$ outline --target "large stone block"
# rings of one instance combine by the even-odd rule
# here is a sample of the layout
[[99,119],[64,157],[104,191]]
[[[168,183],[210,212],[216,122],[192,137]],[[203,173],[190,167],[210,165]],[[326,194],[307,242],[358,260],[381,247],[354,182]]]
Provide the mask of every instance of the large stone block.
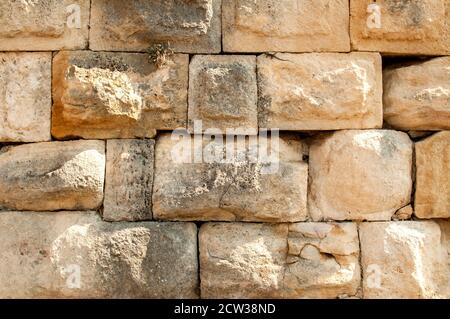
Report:
[[259,126],[284,130],[330,130],[359,128],[381,128],[383,123],[382,106],[382,81],[381,58],[379,54],[371,53],[352,53],[348,54],[330,53],[313,53],[311,54],[292,54],[262,55],[258,57],[259,117]]
[[450,0],[380,0],[375,2],[371,0],[350,0],[350,28],[352,49],[364,51],[376,51],[391,54],[445,55],[450,53]]
[[383,72],[384,84],[384,119],[391,126],[397,129],[404,130],[446,130],[450,129],[450,57],[440,57],[429,61],[405,66],[389,68]]
[[0,142],[34,142],[47,141],[51,139],[50,131],[51,95],[51,53],[0,53]]
[[416,187],[414,204],[415,208],[415,215],[420,218],[450,218],[450,131],[436,133],[436,134],[421,141],[416,143],[415,147],[416,163]]
[[197,231],[195,224],[189,223],[112,223],[102,222],[100,217],[94,212],[57,212],[53,213],[17,212],[3,212],[0,216],[0,248],[2,252],[2,259],[0,263],[0,298],[197,298],[198,292]]
[[349,5],[347,0],[337,0],[333,1],[323,0],[282,0],[225,0],[223,4],[222,22],[223,26],[223,51],[228,52],[265,52],[269,51],[296,52],[327,51],[342,52],[350,50],[349,27]]
[[116,53],[81,51],[74,52],[61,52],[56,55],[53,62],[53,93],[52,134],[57,138],[65,138],[76,137],[100,139],[147,137],[154,137],[157,129],[168,130],[186,126],[187,111],[188,55],[175,55],[167,60],[165,64],[160,67],[150,61],[149,55],[136,53]]
[[426,221],[404,221],[400,222],[386,222],[366,223],[360,224],[360,231],[362,263],[364,277],[363,282],[363,298],[450,298],[449,290],[450,266],[448,254],[450,243],[448,239],[450,232],[449,222],[442,222],[441,229],[436,222]]
[[351,223],[328,224],[324,223],[303,223],[271,225],[267,224],[233,223],[208,223],[201,226],[199,235],[201,290],[201,298],[330,298],[356,296],[360,281],[358,233],[356,225]]
[[330,135],[326,135],[313,141],[310,149],[309,168],[310,183],[308,200],[309,212],[314,221],[327,220],[389,220],[396,211],[410,203],[412,187],[412,156],[413,146],[411,141],[406,133],[386,130],[351,130],[336,132]]
[[90,43],[90,50],[120,51],[146,51],[151,45],[170,42],[170,47],[176,52],[189,53],[217,53],[221,51],[221,0],[179,0],[173,1],[151,0],[92,0]]
[[34,0],[30,1],[2,0],[0,3],[0,51],[48,51],[66,49],[83,49],[87,47],[88,43],[88,30],[90,10],[90,0]]
[[105,144],[101,141],[71,141],[69,142],[49,142],[28,144],[2,149],[0,155],[0,207],[12,210],[48,211],[55,210],[89,210],[96,209],[102,204],[105,166]]
[[153,181],[154,163],[154,140],[107,140],[106,165],[105,194],[103,214],[103,219],[111,221],[127,221],[152,220],[152,205],[151,198]]
[[194,121],[201,120],[203,129],[219,129],[225,134],[227,129],[234,129],[253,130],[256,135],[258,130],[257,109],[256,56],[229,55],[224,56],[216,55],[209,56],[203,55],[200,56],[194,56],[190,63],[189,92],[189,128],[192,133],[194,130]]
[[[231,221],[235,220],[280,222],[287,221],[301,221],[306,219],[306,206],[308,165],[301,158],[305,146],[301,141],[291,138],[243,137],[237,140],[228,138],[224,141],[218,137],[214,140],[208,138],[185,136],[179,140],[168,135],[161,135],[156,143],[155,160],[155,176],[153,198],[153,215],[155,219],[168,220],[210,220]],[[232,150],[235,155],[230,155]]]

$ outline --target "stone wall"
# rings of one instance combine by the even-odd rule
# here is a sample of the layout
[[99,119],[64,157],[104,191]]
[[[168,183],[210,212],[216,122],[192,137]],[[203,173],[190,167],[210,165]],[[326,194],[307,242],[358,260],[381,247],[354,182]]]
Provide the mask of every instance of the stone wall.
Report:
[[0,298],[9,298],[397,298],[450,298],[450,0],[169,0],[42,0],[24,1],[4,0],[0,1],[0,267]]

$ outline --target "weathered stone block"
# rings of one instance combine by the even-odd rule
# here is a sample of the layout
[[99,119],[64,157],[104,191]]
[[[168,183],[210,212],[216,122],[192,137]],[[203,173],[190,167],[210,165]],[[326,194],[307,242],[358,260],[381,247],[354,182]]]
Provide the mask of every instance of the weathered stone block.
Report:
[[189,223],[112,223],[102,222],[100,217],[94,212],[58,212],[54,213],[4,212],[0,215],[0,226],[2,259],[0,263],[0,298],[197,298],[198,292],[197,231],[195,224]]
[[194,130],[194,121],[201,120],[203,129],[220,129],[224,135],[227,129],[236,129],[253,130],[256,135],[258,131],[257,107],[256,56],[250,56],[229,55],[223,56],[218,55],[206,56],[202,56],[194,56],[190,63],[189,92],[189,128],[192,133]]
[[364,51],[375,51],[392,54],[446,55],[450,53],[450,1],[446,0],[380,0],[375,2],[371,0],[350,0],[350,28],[352,49]]
[[386,222],[366,223],[360,224],[360,231],[362,263],[364,277],[363,282],[363,298],[449,298],[449,292],[448,288],[450,271],[448,252],[450,245],[448,241],[449,231],[442,228],[442,232],[437,223],[429,221],[404,221],[400,222]]
[[292,54],[262,55],[258,57],[259,115],[259,126],[284,130],[330,130],[360,128],[381,128],[383,123],[382,106],[382,82],[381,59],[380,54],[370,53],[352,53],[348,54],[330,53]]
[[151,45],[170,42],[170,47],[176,52],[189,53],[217,53],[221,51],[221,0],[162,1],[158,0],[131,0],[127,1],[115,0],[92,0],[90,43],[90,50],[123,51],[146,51]]
[[127,221],[152,220],[151,198],[153,181],[154,161],[154,140],[107,140],[106,165],[105,194],[104,204],[103,219],[110,221]]
[[75,137],[102,139],[146,137],[153,137],[158,129],[174,129],[180,127],[186,127],[187,109],[188,63],[188,55],[175,55],[167,60],[164,66],[158,67],[150,60],[148,55],[136,53],[99,53],[87,51],[77,51],[73,52],[61,52],[56,55],[53,62],[53,93],[52,134],[57,138],[66,138]]
[[8,148],[0,154],[0,207],[12,210],[33,210],[37,211],[66,210],[89,210],[96,209],[102,204],[105,166],[105,146],[103,141],[72,141],[68,142],[50,142],[27,144]]
[[384,119],[392,127],[402,130],[446,130],[450,129],[450,57],[439,57],[426,62],[400,67],[389,68],[383,72],[384,78]]
[[325,0],[306,0],[302,1],[292,0],[277,1],[273,0],[228,0],[223,2],[223,13],[222,17],[223,33],[223,48],[225,52],[265,52],[269,51],[296,52],[326,51],[341,52],[350,50],[349,27],[349,6],[348,1],[344,0],[329,1]]
[[235,141],[229,138],[224,141],[216,135],[216,140],[199,136],[185,136],[181,139],[173,138],[167,134],[159,137],[156,143],[155,158],[155,176],[153,198],[153,215],[155,219],[168,220],[210,220],[231,221],[235,220],[280,222],[287,221],[301,221],[306,219],[306,203],[308,166],[302,159],[304,145],[301,141],[291,138],[244,137]]
[[2,0],[0,3],[0,51],[48,51],[66,49],[82,49],[87,47],[88,43],[88,33],[90,2],[89,0],[36,0],[28,1]]
[[358,233],[356,225],[351,223],[330,224],[324,223],[303,223],[271,225],[267,224],[233,223],[208,223],[201,226],[199,235],[201,290],[201,298],[332,298],[356,295],[360,282]]
[[351,130],[336,132],[313,141],[310,149],[309,168],[310,184],[308,201],[310,214],[314,221],[327,220],[389,220],[396,211],[410,203],[412,187],[412,154],[413,146],[411,141],[406,133],[386,130]]
[[51,53],[0,53],[0,142],[34,142],[47,141],[51,139],[50,131],[51,95]]
[[415,144],[416,158],[416,187],[414,204],[415,208],[415,215],[420,218],[450,218],[450,131],[443,131],[435,134]]

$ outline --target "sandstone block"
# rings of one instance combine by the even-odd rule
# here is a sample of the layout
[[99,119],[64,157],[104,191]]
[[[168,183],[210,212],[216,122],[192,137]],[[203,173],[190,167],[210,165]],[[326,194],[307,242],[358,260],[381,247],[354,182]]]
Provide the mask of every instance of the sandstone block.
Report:
[[375,3],[371,0],[350,0],[350,28],[352,49],[364,51],[376,51],[391,54],[445,55],[450,53],[450,0],[380,0]]
[[[363,281],[363,290],[364,298],[448,298],[448,284],[450,269],[448,256],[449,242],[445,242],[445,237],[441,237],[442,231],[437,223],[429,221],[404,221],[402,222],[387,222],[365,223],[361,224],[360,229],[362,264],[364,276]],[[450,235],[447,229],[446,236]]]
[[48,51],[66,49],[82,49],[87,47],[88,41],[88,33],[90,2],[89,0],[38,0],[28,1],[2,0],[0,4],[0,51]]
[[173,129],[186,126],[187,111],[188,55],[175,55],[159,68],[150,60],[148,55],[136,53],[116,53],[81,51],[74,52],[61,52],[56,55],[53,63],[53,94],[52,133],[57,139],[75,137],[102,139],[148,137],[153,137],[158,129]]
[[360,271],[358,262],[359,250],[358,235],[356,225],[351,223],[330,224],[324,223],[267,224],[233,223],[206,223],[200,229],[199,235],[201,290],[202,298],[334,298],[344,296],[355,296],[360,282]]
[[51,53],[0,53],[0,142],[34,142],[47,141],[51,139],[50,131],[51,95]]
[[235,220],[280,222],[285,221],[301,221],[306,219],[307,165],[301,156],[305,146],[301,141],[288,137],[284,138],[250,137],[235,140],[216,137],[215,141],[205,136],[192,137],[188,135],[181,138],[172,138],[169,134],[160,136],[156,143],[155,158],[155,176],[153,198],[153,215],[155,219],[168,220],[208,220],[231,221]]
[[153,181],[154,161],[154,140],[107,140],[105,192],[103,219],[110,221],[127,221],[152,220],[151,198]]
[[310,185],[308,201],[310,214],[314,221],[327,220],[389,220],[396,211],[410,203],[412,187],[412,143],[406,133],[386,130],[351,130],[336,132],[313,141],[310,149],[309,168]]
[[450,218],[450,131],[442,131],[415,144],[416,156],[416,184],[415,199],[414,203],[415,207],[415,215],[420,218]]
[[189,128],[192,133],[194,129],[194,121],[201,120],[203,129],[219,129],[225,134],[227,129],[236,129],[241,128],[247,130],[253,130],[256,135],[258,130],[257,108],[256,56],[248,56],[230,55],[222,56],[218,55],[208,56],[202,56],[194,56],[190,63],[189,92]]
[[450,57],[439,57],[426,62],[400,67],[390,68],[384,71],[384,119],[392,127],[402,130],[446,130],[450,129]]
[[349,31],[349,6],[348,1],[342,0],[331,1],[321,0],[308,0],[304,1],[290,0],[279,1],[269,0],[229,0],[222,3],[223,44],[225,52],[264,52],[271,51],[294,52],[329,51],[337,52],[350,51]]
[[4,152],[0,153],[0,207],[12,210],[33,210],[40,211],[63,210],[85,210],[96,209],[102,204],[105,166],[105,146],[103,141],[71,141],[69,142],[50,142],[27,144],[9,148]]
[[0,248],[3,253],[0,265],[0,297],[5,298],[194,298],[198,296],[197,230],[195,224],[185,223],[154,223],[150,222],[134,223],[104,223],[95,212],[66,212],[46,213],[4,212],[0,216]]
[[348,54],[330,53],[310,54],[277,54],[276,56],[262,55],[258,57],[259,115],[259,126],[284,130],[330,130],[360,128],[381,128],[383,120],[382,109],[382,83],[381,58],[379,54],[371,53],[352,53]]
[[171,47],[175,52],[190,53],[217,53],[221,51],[221,0],[162,1],[158,0],[131,0],[127,1],[115,0],[92,0],[90,43],[90,50],[120,51],[144,51],[153,44],[165,43],[169,42]]

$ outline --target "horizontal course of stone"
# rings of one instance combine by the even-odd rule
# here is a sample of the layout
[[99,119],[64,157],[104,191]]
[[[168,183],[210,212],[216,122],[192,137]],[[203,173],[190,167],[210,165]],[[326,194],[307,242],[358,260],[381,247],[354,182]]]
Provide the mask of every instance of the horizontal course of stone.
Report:
[[3,0],[0,4],[0,237],[0,298],[450,298],[450,18],[450,0],[349,0],[193,0],[189,1],[131,0],[45,0],[25,1]]

